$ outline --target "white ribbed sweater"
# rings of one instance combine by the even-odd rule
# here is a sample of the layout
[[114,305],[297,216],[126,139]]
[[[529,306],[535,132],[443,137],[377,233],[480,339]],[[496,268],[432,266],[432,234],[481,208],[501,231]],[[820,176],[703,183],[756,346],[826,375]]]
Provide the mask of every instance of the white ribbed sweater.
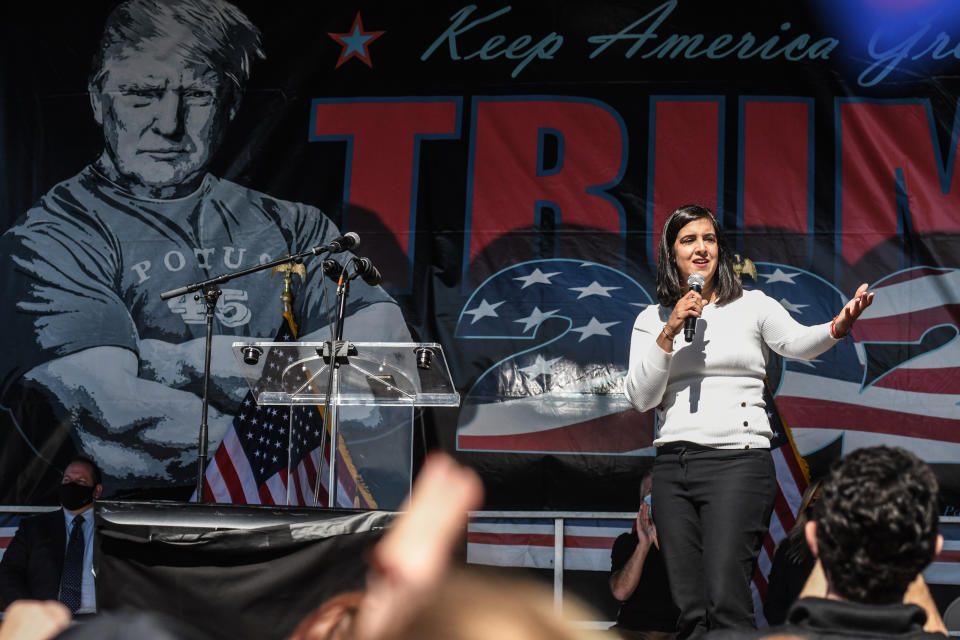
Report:
[[768,448],[772,435],[763,400],[763,390],[767,347],[786,357],[810,360],[837,343],[830,333],[830,322],[808,327],[795,321],[781,304],[759,291],[745,291],[742,297],[725,305],[707,304],[698,322],[694,342],[685,343],[682,333],[674,340],[674,353],[667,353],[655,342],[673,309],[650,305],[636,319],[632,336],[628,375],[624,387],[626,397],[642,412],[656,407],[658,432],[654,445],[677,441],[688,441],[715,448]]

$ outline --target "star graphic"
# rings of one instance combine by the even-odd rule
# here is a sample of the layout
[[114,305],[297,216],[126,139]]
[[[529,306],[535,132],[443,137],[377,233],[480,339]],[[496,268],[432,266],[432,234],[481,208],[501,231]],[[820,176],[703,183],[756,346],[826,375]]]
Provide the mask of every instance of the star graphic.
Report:
[[779,301],[782,306],[790,312],[798,314],[803,312],[800,310],[810,305],[804,304],[795,304],[790,302],[785,298],[781,298]]
[[594,335],[604,335],[608,336],[612,335],[605,329],[620,323],[617,321],[606,323],[601,323],[594,317],[592,317],[586,326],[570,329],[573,331],[581,333],[581,337],[577,342],[581,342],[587,338]]
[[560,272],[543,273],[538,267],[532,273],[527,276],[515,277],[514,280],[520,281],[524,282],[520,289],[524,289],[533,284],[552,284],[550,278],[559,274]]
[[372,63],[368,47],[373,41],[385,33],[385,31],[366,31],[363,25],[359,10],[350,31],[346,33],[330,33],[326,34],[343,46],[335,68],[338,68],[351,58],[358,58],[368,66],[372,68]]
[[596,281],[593,281],[588,287],[571,287],[570,290],[581,292],[577,299],[579,299],[593,295],[599,295],[605,297],[611,297],[608,291],[619,289],[622,287],[605,287],[601,285]]
[[796,358],[784,358],[786,361],[806,366],[811,368],[816,369],[818,363],[822,363],[824,361],[820,359],[805,360]]
[[786,274],[778,266],[772,274],[757,274],[767,279],[767,284],[770,284],[778,282],[785,282],[789,284],[797,284],[792,280],[800,274],[798,273]]
[[473,315],[473,319],[471,320],[471,324],[475,324],[480,319],[484,317],[499,317],[495,310],[505,302],[503,301],[498,302],[491,305],[486,299],[482,299],[478,307],[472,310],[464,311],[464,314],[469,314]]
[[536,305],[529,316],[515,320],[513,322],[524,323],[525,325],[523,331],[525,333],[537,325],[545,319],[560,311],[557,309],[545,312],[541,312]]
[[541,375],[552,375],[552,365],[562,359],[559,357],[549,360],[545,360],[542,355],[538,354],[534,363],[527,367],[521,368],[520,371],[530,378],[533,379]]

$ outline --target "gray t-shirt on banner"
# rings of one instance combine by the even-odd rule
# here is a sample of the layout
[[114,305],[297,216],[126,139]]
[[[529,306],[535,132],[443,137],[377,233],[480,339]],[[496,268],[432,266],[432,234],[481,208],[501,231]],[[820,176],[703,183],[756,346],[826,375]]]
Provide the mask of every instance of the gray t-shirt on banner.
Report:
[[[208,174],[195,193],[175,200],[150,200],[135,198],[110,183],[91,167],[55,187],[0,239],[0,256],[10,260],[15,275],[10,280],[3,312],[4,380],[44,361],[95,346],[112,345],[137,351],[138,338],[179,342],[204,336],[206,307],[191,294],[166,301],[159,299],[164,291],[322,245],[340,234],[327,217],[314,207],[280,200]],[[214,327],[215,334],[273,338],[280,321],[279,286],[261,273],[230,281],[223,286]],[[319,259],[306,260],[307,285],[295,294],[301,336],[326,326]],[[350,310],[378,302],[395,303],[383,290],[356,280],[351,285]]]

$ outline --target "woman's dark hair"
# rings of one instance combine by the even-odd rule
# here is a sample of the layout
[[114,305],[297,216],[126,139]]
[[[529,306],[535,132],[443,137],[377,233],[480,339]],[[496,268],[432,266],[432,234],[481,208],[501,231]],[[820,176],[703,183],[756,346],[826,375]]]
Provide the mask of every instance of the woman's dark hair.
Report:
[[810,557],[811,553],[806,541],[805,532],[806,523],[811,519],[812,511],[815,501],[815,497],[823,479],[818,479],[809,484],[802,497],[795,522],[783,543],[788,545],[787,550],[787,557],[794,566],[802,564]]
[[718,267],[714,277],[713,287],[717,294],[717,304],[723,304],[739,298],[743,291],[741,282],[734,272],[732,256],[726,244],[722,231],[710,209],[697,205],[683,205],[673,212],[665,223],[660,239],[656,289],[658,301],[663,307],[673,307],[688,289],[676,265],[673,247],[680,230],[689,223],[702,218],[710,219],[717,237],[718,251]]

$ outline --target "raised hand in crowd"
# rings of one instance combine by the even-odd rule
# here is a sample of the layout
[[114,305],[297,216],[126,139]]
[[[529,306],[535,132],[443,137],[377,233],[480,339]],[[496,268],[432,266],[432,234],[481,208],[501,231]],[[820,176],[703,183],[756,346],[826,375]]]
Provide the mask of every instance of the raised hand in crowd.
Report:
[[70,625],[71,614],[68,608],[58,601],[18,600],[10,604],[5,611],[0,629],[0,640],[47,640],[54,637]]

